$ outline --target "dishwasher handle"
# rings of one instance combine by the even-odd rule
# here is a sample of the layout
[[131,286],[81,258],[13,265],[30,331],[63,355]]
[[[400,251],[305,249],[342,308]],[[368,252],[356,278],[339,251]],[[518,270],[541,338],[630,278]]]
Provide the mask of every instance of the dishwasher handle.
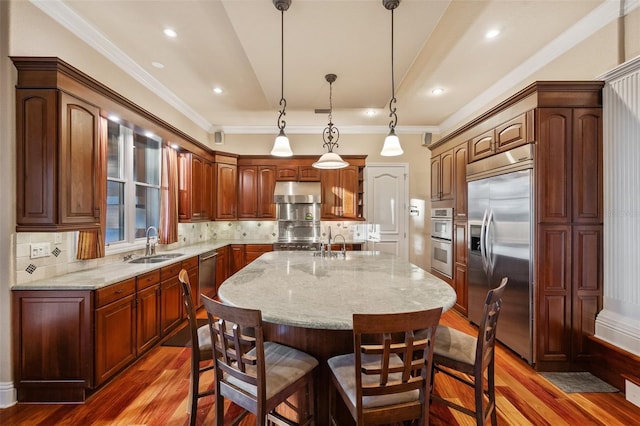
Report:
[[200,256],[199,259],[200,261],[204,261],[215,257],[217,256],[217,252],[213,252],[211,253],[207,253]]

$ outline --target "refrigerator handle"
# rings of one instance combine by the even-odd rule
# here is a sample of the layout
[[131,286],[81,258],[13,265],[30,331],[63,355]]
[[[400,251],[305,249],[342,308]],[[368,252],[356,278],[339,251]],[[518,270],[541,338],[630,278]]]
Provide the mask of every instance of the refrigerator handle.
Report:
[[493,209],[491,209],[488,216],[486,225],[485,238],[486,242],[485,243],[485,250],[486,256],[487,268],[489,275],[493,274],[494,265],[493,256],[493,249],[492,251],[493,244],[490,244],[489,237],[491,226],[493,219]]
[[486,228],[487,210],[485,209],[483,216],[480,233],[480,255],[482,262],[483,271],[487,274],[487,270],[486,255],[486,249],[485,232]]

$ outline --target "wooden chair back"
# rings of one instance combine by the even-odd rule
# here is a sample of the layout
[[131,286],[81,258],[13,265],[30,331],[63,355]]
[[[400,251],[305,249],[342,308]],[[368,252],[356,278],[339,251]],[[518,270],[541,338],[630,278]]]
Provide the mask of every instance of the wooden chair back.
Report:
[[[430,310],[393,314],[353,314],[353,324],[356,380],[357,424],[368,424],[391,423],[401,420],[418,419],[428,424],[429,398],[429,389],[432,371],[433,341],[442,310],[442,307]],[[418,400],[410,403],[392,404],[371,408],[364,408],[364,398],[389,396],[410,391],[419,391]],[[422,329],[424,338],[416,339],[415,333]]]
[[483,374],[488,368],[493,366],[495,354],[495,341],[498,321],[502,305],[502,299],[508,280],[505,276],[498,287],[488,291],[483,310],[482,318],[478,329],[478,333],[474,377],[481,378]]

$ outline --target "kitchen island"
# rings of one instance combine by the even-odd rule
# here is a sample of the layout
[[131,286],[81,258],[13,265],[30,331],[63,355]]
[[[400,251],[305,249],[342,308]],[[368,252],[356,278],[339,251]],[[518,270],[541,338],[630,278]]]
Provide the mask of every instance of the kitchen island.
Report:
[[317,358],[320,364],[316,382],[316,424],[323,425],[329,424],[329,396],[330,376],[326,362],[329,357],[353,351],[352,320],[353,313],[389,313],[406,312],[441,307],[446,311],[454,305],[456,298],[454,290],[445,282],[416,266],[391,254],[370,251],[350,252],[330,258],[317,256],[318,252],[301,252],[281,251],[266,253],[225,281],[219,289],[219,297],[224,303],[261,310],[264,323],[265,339],[274,341],[304,350]]

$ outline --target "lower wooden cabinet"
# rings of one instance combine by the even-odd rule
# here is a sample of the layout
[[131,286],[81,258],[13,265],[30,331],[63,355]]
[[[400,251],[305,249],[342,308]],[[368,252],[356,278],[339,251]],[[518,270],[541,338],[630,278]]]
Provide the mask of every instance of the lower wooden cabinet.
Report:
[[195,294],[199,294],[198,285],[198,256],[95,290],[12,290],[14,376],[18,402],[76,403],[85,401],[87,394],[108,381],[174,330],[183,320],[182,313],[183,299],[178,274],[182,268],[187,269]]
[[95,380],[94,385],[98,386],[113,376],[136,358],[136,307],[135,278],[103,288],[96,291],[95,304]]
[[156,344],[161,339],[160,315],[161,309],[160,286],[160,271],[156,270],[137,277],[137,310],[136,314],[137,334],[137,340],[136,349],[138,355],[145,352]]

